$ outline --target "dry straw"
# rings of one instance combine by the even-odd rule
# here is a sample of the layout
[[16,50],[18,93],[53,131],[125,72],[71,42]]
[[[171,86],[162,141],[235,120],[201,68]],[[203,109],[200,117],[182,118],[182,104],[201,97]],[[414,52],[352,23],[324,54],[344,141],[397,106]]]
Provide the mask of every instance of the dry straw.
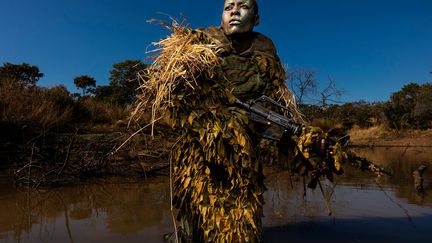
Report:
[[170,36],[158,42],[153,43],[155,49],[151,51],[154,60],[148,68],[138,75],[140,82],[139,93],[135,109],[132,113],[132,118],[136,121],[141,120],[148,109],[151,109],[151,114],[152,136],[153,130],[154,122],[164,116],[166,109],[172,105],[172,93],[178,85],[182,85],[191,89],[195,89],[198,85],[196,79],[203,75],[211,76],[214,69],[218,64],[216,45],[204,40],[195,31],[173,19],[173,24],[168,24],[162,21],[150,20],[150,22],[158,22],[162,24],[172,32]]

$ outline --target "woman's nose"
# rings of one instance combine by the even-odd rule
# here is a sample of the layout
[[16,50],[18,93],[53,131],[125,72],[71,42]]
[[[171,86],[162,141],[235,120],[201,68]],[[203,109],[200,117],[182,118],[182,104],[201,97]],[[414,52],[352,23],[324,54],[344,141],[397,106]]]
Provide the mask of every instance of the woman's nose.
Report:
[[234,6],[231,12],[231,15],[238,15],[239,13],[240,8],[238,6]]

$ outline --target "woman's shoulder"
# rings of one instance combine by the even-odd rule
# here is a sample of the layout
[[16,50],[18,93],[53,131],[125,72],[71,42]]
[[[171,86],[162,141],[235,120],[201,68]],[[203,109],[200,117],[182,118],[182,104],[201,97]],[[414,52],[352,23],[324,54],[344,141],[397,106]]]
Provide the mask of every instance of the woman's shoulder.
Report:
[[221,28],[222,27],[213,26],[209,26],[211,27],[203,28],[199,28],[195,31],[206,33],[205,34],[220,41],[222,41],[226,38],[225,37]]
[[256,32],[254,32],[254,38],[253,43],[254,51],[257,52],[272,56],[276,56],[276,49],[274,44],[272,40],[268,37],[263,34]]
[[[253,53],[260,54],[268,56],[277,57],[277,54],[275,46],[273,42],[270,38],[265,35],[258,32],[252,32],[253,43]],[[223,32],[222,27],[218,26],[209,26],[211,27],[195,29],[198,32],[203,33],[213,39],[220,45],[225,48],[229,48],[230,44],[228,39]]]

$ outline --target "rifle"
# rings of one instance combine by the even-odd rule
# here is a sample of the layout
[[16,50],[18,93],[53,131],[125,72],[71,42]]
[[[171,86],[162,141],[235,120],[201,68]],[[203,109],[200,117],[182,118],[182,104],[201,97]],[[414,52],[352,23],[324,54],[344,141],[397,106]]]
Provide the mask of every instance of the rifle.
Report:
[[[241,108],[245,109],[248,113],[249,119],[266,127],[263,131],[257,133],[261,137],[279,142],[285,137],[292,137],[290,136],[300,137],[304,131],[305,124],[297,123],[292,119],[272,110],[265,108],[262,104],[266,103],[289,112],[289,110],[285,107],[268,97],[263,95],[249,104],[237,99],[235,100],[234,104]],[[357,155],[353,152],[346,149],[350,138],[348,134],[339,138],[330,137],[325,135],[321,136],[319,135],[315,137],[322,141],[316,141],[317,146],[311,149],[318,150],[313,155],[319,155],[323,161],[334,160],[332,163],[338,163],[335,154],[339,148],[344,149],[344,151],[340,151],[344,160],[349,161],[351,165],[363,171],[366,170],[379,174],[385,174],[391,177],[392,173],[368,160]],[[322,167],[314,170],[320,170],[319,174],[328,174],[328,171],[324,171],[323,166],[319,166]],[[335,166],[331,165],[333,171],[340,173],[337,164],[335,171]]]

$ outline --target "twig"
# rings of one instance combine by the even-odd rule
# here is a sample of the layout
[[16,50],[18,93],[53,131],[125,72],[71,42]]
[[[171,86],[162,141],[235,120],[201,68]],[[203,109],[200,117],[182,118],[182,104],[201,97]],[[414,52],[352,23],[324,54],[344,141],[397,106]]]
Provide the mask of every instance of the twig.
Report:
[[173,168],[172,162],[173,158],[173,150],[174,148],[178,143],[180,141],[184,138],[182,136],[177,139],[177,140],[173,145],[171,149],[170,158],[169,157],[170,165],[170,209],[172,217],[174,227],[174,231],[176,236],[176,242],[180,242],[178,236],[176,220],[174,215],[173,198],[173,182],[172,178]]
[[394,198],[390,197],[381,186],[380,184],[376,182],[376,184],[378,187],[391,202],[395,204],[400,208],[401,208],[407,217],[408,221],[412,224],[415,229],[416,227],[416,226],[413,221],[411,216],[409,215],[409,211],[405,208],[399,203],[392,199]]
[[61,168],[57,174],[57,179],[58,179],[60,175],[61,175],[69,161],[70,157],[70,153],[71,149],[76,137],[78,130],[77,128],[75,132],[75,133],[70,142],[67,149],[67,153],[65,159],[65,160]]
[[161,117],[159,118],[158,118],[141,128],[135,132],[131,135],[113,152],[110,154],[113,154],[117,152],[131,139],[136,135],[149,126],[153,124],[159,120],[163,118]]
[[287,172],[289,173],[289,178],[290,184],[292,191],[294,188],[292,178],[291,171]]
[[69,241],[72,243],[74,243],[73,236],[72,238],[72,233],[70,227],[68,212],[68,208],[63,199],[55,192],[54,193],[58,199],[61,203],[63,207],[64,211],[65,222],[65,226],[67,230]]
[[323,197],[325,203],[326,209],[327,207],[328,214],[329,216],[332,215],[332,211],[330,206],[329,203],[329,198],[326,197],[322,186],[320,180],[317,180],[318,182],[319,187]]
[[306,180],[305,182],[306,179],[304,175],[302,176],[303,180],[303,198],[307,197],[306,196]]

